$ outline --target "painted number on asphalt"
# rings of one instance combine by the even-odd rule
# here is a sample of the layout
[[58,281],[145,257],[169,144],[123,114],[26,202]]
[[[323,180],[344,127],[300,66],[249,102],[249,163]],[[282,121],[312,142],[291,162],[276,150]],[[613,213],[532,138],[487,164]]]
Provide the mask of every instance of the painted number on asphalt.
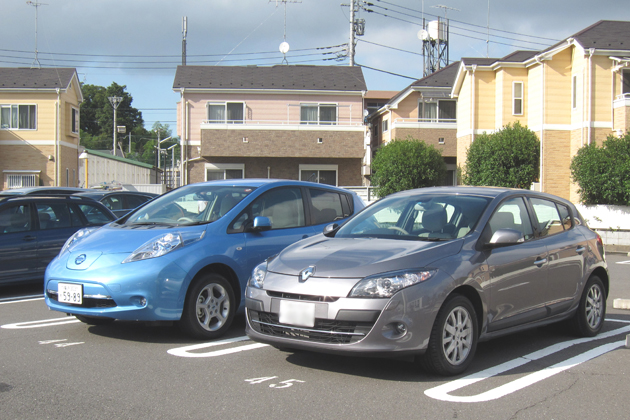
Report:
[[[289,379],[287,380],[281,381],[277,383],[273,383],[269,384],[270,388],[280,389],[287,388],[291,386],[295,383],[304,383],[305,381],[294,379]],[[253,385],[273,380],[278,378],[278,376],[274,376],[270,377],[261,377],[257,378],[245,379],[245,382],[248,382]]]

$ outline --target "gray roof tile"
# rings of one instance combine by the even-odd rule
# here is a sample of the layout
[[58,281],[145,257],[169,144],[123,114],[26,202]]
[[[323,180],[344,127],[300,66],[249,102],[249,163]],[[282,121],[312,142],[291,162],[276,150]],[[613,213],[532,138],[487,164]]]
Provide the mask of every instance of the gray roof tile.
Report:
[[18,68],[0,67],[0,90],[5,89],[42,89],[67,88],[76,72],[76,68]]
[[178,66],[173,85],[173,89],[185,88],[196,89],[224,89],[317,90],[340,91],[365,91],[367,88],[361,68],[357,66],[320,66],[298,65],[278,65],[269,67],[257,66]]

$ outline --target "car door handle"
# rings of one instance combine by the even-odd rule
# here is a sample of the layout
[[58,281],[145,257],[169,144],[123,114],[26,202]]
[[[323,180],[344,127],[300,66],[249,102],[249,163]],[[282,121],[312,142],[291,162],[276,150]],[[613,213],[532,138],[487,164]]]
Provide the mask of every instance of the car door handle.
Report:
[[22,238],[23,241],[32,241],[37,239],[36,236],[28,235]]
[[583,246],[578,246],[576,250],[577,255],[578,254],[582,254],[585,250],[585,247]]
[[534,264],[538,266],[541,266],[547,263],[547,258],[543,258],[535,260]]

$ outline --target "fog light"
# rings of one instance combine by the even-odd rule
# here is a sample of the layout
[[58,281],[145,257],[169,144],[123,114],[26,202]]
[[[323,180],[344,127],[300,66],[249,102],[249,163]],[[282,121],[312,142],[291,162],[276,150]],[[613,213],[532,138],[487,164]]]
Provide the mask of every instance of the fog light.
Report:
[[397,334],[402,335],[406,334],[407,330],[407,326],[403,322],[399,322],[394,325],[394,328]]

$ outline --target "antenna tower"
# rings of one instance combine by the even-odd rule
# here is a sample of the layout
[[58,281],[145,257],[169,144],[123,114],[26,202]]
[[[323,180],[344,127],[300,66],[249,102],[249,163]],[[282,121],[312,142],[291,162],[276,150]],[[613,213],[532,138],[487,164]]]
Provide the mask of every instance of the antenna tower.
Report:
[[460,11],[457,9],[443,5],[431,6],[444,9],[444,19],[439,19],[425,23],[423,18],[423,29],[418,32],[418,38],[423,41],[423,78],[445,67],[449,64],[449,52],[448,48],[449,42],[449,22],[447,18],[447,11],[450,10]]
[[284,31],[283,42],[279,45],[279,50],[283,55],[283,59],[282,64],[288,65],[288,60],[287,62],[286,55],[290,48],[289,44],[286,40],[286,19],[287,3],[301,3],[301,0],[269,0],[269,2],[275,1],[277,8],[279,3],[284,3]]
[[27,1],[26,4],[30,5],[35,7],[36,12],[35,33],[35,58],[32,64],[31,63],[31,68],[35,68],[35,65],[38,69],[42,67],[38,59],[38,8],[41,6],[47,5],[49,4],[40,3],[32,1]]
[[182,37],[183,35],[182,44],[182,65],[185,66],[186,64],[186,48],[187,28],[187,17],[185,16],[183,17],[182,26]]

